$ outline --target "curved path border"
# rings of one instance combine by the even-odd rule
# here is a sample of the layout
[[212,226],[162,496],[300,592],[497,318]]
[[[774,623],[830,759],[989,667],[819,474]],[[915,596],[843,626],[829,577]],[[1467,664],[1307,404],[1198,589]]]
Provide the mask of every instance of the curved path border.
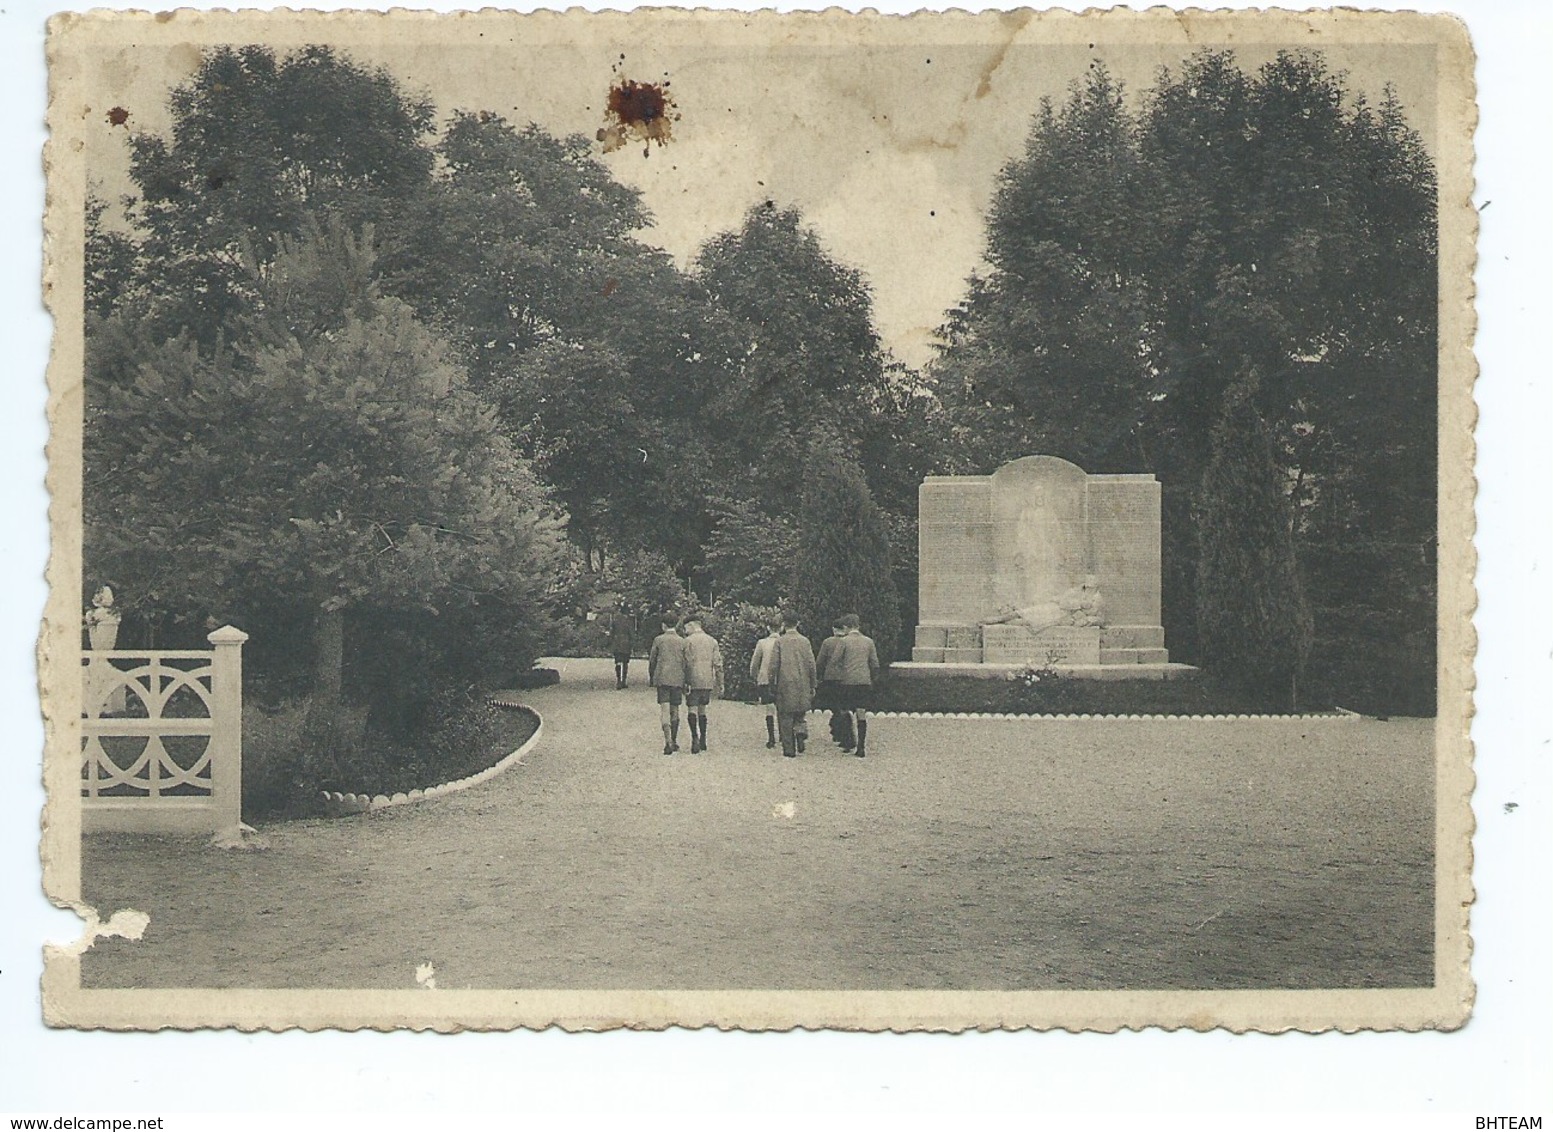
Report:
[[871,718],[914,719],[952,719],[1018,721],[1084,721],[1093,722],[1138,721],[1222,722],[1268,721],[1308,722],[1315,721],[1350,722],[1362,719],[1362,714],[1338,707],[1334,712],[1279,714],[1170,714],[1074,713],[949,712],[870,711]]
[[382,794],[373,795],[324,791],[323,795],[327,816],[347,816],[430,800],[461,791],[482,783],[521,763],[525,756],[533,750],[543,734],[543,718],[530,706],[508,701],[499,695],[488,700],[493,706],[525,713],[534,719],[536,725],[533,734],[520,746],[486,769],[465,777],[431,787],[388,795]]

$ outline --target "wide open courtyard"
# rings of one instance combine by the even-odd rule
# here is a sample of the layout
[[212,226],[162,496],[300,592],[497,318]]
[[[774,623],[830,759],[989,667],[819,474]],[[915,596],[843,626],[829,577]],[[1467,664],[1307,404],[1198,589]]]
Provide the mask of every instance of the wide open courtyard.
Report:
[[460,795],[360,816],[267,825],[268,853],[220,852],[199,840],[93,835],[83,849],[83,896],[103,913],[135,907],[151,917],[143,940],[102,939],[82,962],[84,987],[412,988],[428,962],[441,988],[1112,989],[1417,987],[1433,984],[1434,722],[877,719],[864,761],[844,755],[826,740],[819,715],[808,754],[791,761],[766,748],[760,708],[722,701],[711,706],[710,753],[663,757],[655,703],[638,670],[628,691],[615,692],[609,661],[566,660],[562,685],[524,694],[544,718],[544,735],[524,765]]

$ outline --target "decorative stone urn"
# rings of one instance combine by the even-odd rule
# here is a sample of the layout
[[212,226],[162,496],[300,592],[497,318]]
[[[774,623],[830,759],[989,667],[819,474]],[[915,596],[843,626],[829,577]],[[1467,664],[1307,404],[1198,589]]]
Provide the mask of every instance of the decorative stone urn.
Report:
[[[113,591],[106,585],[99,588],[93,596],[92,605],[83,618],[92,652],[111,651],[115,647],[122,616],[116,607]],[[88,693],[88,710],[108,714],[122,714],[126,709],[126,689],[117,679],[115,672],[107,659],[95,661],[89,668]]]

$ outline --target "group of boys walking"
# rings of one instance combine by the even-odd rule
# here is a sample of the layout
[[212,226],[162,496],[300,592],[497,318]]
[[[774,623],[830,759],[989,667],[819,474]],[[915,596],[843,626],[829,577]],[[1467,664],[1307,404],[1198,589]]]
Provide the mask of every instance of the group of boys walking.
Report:
[[692,741],[692,754],[707,750],[707,705],[722,687],[723,665],[721,649],[717,641],[706,633],[698,616],[687,617],[682,622],[666,615],[661,623],[663,632],[653,640],[649,653],[649,683],[656,689],[664,740],[664,755],[679,751],[679,705],[683,697]]
[[[867,715],[881,667],[875,642],[861,632],[859,616],[850,613],[836,619],[817,656],[808,638],[798,632],[796,615],[788,612],[767,626],[767,635],[756,643],[749,670],[766,711],[767,749],[774,749],[780,739],[783,756],[791,758],[805,751],[807,713],[816,707],[832,711],[832,735],[843,751],[866,757]],[[706,706],[722,688],[723,662],[721,648],[694,615],[682,621],[666,616],[649,652],[649,681],[656,691],[666,756],[678,751],[679,705],[683,697],[694,754],[708,750]],[[625,684],[617,655],[617,687]]]

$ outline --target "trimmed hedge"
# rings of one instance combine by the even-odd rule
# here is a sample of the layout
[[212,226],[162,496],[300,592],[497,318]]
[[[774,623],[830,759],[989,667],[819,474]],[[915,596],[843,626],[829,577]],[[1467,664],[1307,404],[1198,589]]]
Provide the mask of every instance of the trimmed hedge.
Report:
[[244,708],[243,810],[246,817],[277,819],[310,816],[322,812],[320,796],[324,790],[391,794],[425,788],[481,771],[526,740],[534,725],[526,713],[505,711],[490,704],[479,688],[460,688],[434,693],[414,734],[402,740],[391,740],[367,726],[365,708],[349,708],[330,720],[321,735],[307,724],[309,702],[306,698],[271,710],[251,703]]
[[746,603],[721,603],[715,607],[707,629],[719,640],[724,660],[724,698],[751,701],[756,697],[755,686],[749,675],[749,667],[756,642],[765,635],[770,621],[779,615],[775,607],[753,605]]
[[[888,681],[877,693],[875,707],[882,711],[1118,715],[1129,714],[1198,715],[1288,713],[1287,697],[1259,697],[1207,673],[1167,680],[1104,681],[1072,678],[1032,669],[1018,680],[949,676],[897,678]],[[1329,700],[1311,700],[1298,705],[1301,712],[1328,711],[1335,705]]]
[[555,668],[534,667],[519,674],[514,686],[521,690],[529,690],[556,685],[560,683],[560,672]]

